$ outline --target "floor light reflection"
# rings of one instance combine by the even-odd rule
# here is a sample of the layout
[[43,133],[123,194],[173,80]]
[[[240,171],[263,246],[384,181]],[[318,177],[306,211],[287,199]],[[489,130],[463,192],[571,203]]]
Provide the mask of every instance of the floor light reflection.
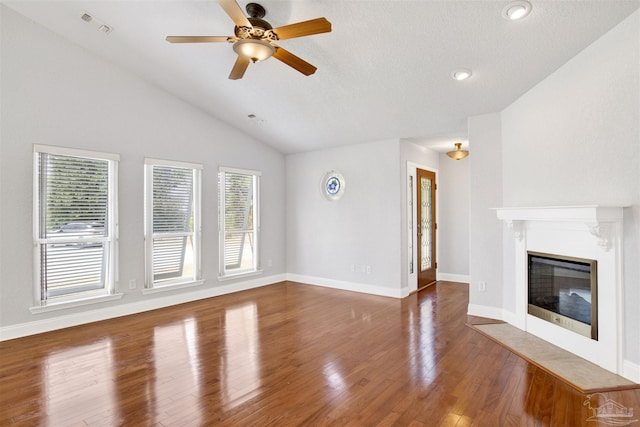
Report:
[[433,327],[433,302],[430,300],[426,300],[412,307],[408,314],[408,331],[409,335],[408,344],[408,351],[411,356],[409,365],[412,373],[411,377],[420,380],[421,385],[427,387],[433,382],[437,374],[436,367]]
[[338,365],[334,361],[326,362],[323,368],[323,372],[327,386],[328,386],[332,397],[336,397],[346,391],[347,387],[345,381],[341,372]]
[[170,419],[173,414],[179,415],[184,408],[191,408],[190,421],[198,424],[202,418],[200,399],[201,394],[199,369],[200,361],[197,344],[197,326],[193,318],[187,318],[181,322],[167,325],[158,326],[154,328],[153,344],[155,365],[154,400],[156,414],[162,413],[164,418]]
[[222,399],[226,409],[231,409],[243,403],[260,394],[261,380],[260,345],[258,329],[257,308],[256,303],[247,303],[247,304],[228,309],[225,313],[225,346],[223,350],[220,368],[221,372],[222,392]]
[[46,360],[44,380],[45,401],[48,424],[53,426],[74,425],[82,425],[103,420],[96,419],[96,406],[101,409],[101,418],[119,420],[119,409],[114,391],[112,346],[110,339],[103,339],[94,343],[70,348],[49,355]]

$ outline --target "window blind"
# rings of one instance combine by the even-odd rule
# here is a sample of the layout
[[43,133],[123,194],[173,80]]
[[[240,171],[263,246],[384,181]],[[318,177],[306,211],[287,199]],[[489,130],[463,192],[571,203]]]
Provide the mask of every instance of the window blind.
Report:
[[190,280],[195,280],[198,273],[196,247],[194,243],[196,226],[195,217],[196,178],[199,172],[199,164],[191,167],[171,165],[169,161],[162,161],[162,164],[154,164],[155,160],[148,159],[146,168],[150,168],[151,190],[151,205],[148,210],[152,216],[146,220],[150,222],[150,235],[151,241],[148,254],[152,278],[148,278],[148,286],[161,285],[184,282]]
[[37,214],[38,227],[40,299],[44,300],[53,297],[107,288],[110,237],[109,222],[109,210],[110,160],[105,160],[39,152],[37,158],[38,205]]
[[253,222],[250,220],[252,213],[253,176],[227,173],[225,183],[225,269],[236,269],[241,267],[244,249],[247,238],[251,239],[250,231],[253,231]]
[[221,275],[233,274],[257,270],[257,239],[258,235],[257,218],[257,196],[258,174],[250,171],[232,170],[222,169],[219,176],[221,215]]

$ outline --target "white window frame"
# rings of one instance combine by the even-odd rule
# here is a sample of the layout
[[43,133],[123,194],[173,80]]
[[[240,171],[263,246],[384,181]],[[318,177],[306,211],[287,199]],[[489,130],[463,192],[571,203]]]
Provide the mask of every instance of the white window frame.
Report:
[[[260,187],[261,171],[224,167],[219,167],[218,186],[219,195],[218,200],[219,211],[218,216],[219,240],[219,280],[223,280],[243,276],[253,275],[262,273],[260,261],[260,194]],[[236,174],[253,176],[253,234],[254,238],[253,243],[253,263],[251,268],[240,270],[233,270],[227,271],[225,267],[225,236],[227,232],[226,228],[225,219],[226,205],[225,207],[226,192],[225,183],[227,174]],[[248,230],[233,230],[246,232]]]
[[[192,163],[168,160],[145,158],[144,162],[145,198],[145,212],[144,216],[145,222],[145,286],[142,293],[149,293],[185,287],[195,286],[204,283],[201,276],[201,178],[203,165]],[[193,170],[193,230],[186,232],[170,232],[154,233],[153,220],[153,170],[154,166],[172,167]],[[193,250],[194,275],[189,278],[179,278],[171,281],[155,282],[153,267],[153,243],[155,238],[168,237],[177,237],[191,237]]]
[[[34,303],[30,310],[33,314],[37,313],[83,305],[97,303],[121,298],[122,294],[117,293],[118,287],[118,214],[117,199],[118,177],[118,163],[121,157],[117,154],[61,147],[34,144],[33,167],[33,227],[34,249]],[[51,238],[41,238],[41,206],[39,172],[39,157],[41,153],[46,154],[75,157],[108,162],[107,219],[106,227],[109,233],[106,237],[95,239],[107,244],[107,249],[104,253],[104,288],[94,290],[75,292],[49,298],[42,292],[43,288],[41,273],[41,245],[53,243],[58,241]]]

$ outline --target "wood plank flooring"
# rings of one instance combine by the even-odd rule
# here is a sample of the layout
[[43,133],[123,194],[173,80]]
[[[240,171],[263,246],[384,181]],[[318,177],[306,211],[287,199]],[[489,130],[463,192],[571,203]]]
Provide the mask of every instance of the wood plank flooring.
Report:
[[640,414],[640,390],[612,392],[591,396],[591,406],[584,404],[587,397],[464,325],[472,319],[467,316],[468,286],[444,281],[402,300],[373,296],[285,282],[262,288],[0,343],[0,426],[459,426],[596,426],[605,424],[591,419],[594,408],[609,399]]

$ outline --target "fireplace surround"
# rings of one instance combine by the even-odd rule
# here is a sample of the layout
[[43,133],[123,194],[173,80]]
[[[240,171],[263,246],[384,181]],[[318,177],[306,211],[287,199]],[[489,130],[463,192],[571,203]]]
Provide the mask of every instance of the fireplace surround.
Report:
[[[504,286],[514,286],[515,310],[506,320],[513,325],[594,363],[614,373],[622,374],[623,299],[622,278],[622,229],[623,207],[584,206],[566,207],[496,208],[498,218],[503,220],[513,235],[514,265],[505,267],[513,271],[514,283]],[[552,315],[550,322],[530,313],[530,295],[528,289],[529,253],[551,255],[571,260],[578,260],[594,269],[597,286],[590,301],[597,302],[597,309],[592,314],[592,318],[596,323],[597,331],[594,335],[589,324],[589,334],[582,334],[564,327],[563,320],[556,321]],[[588,299],[584,291],[574,292]]]

